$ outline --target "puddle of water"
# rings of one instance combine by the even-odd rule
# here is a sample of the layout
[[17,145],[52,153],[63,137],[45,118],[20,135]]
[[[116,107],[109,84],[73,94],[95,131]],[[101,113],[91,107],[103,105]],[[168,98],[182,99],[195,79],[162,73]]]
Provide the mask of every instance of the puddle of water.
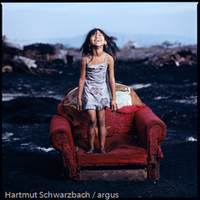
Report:
[[[167,134],[166,137],[163,142],[163,144],[167,145],[168,144],[177,144],[191,142],[197,142],[197,138],[196,134],[187,133],[183,132],[185,133],[182,133],[176,130],[168,128],[170,129],[167,130]],[[186,134],[188,135],[185,135]]]
[[13,138],[14,141],[19,140],[21,139],[19,138]]
[[[178,103],[193,104],[197,104],[197,96],[191,96],[185,99],[179,99],[171,100],[170,98],[170,101],[173,101]],[[159,100],[168,99],[171,97],[167,97],[157,96],[159,97],[155,97],[154,100]]]
[[197,141],[197,139],[193,137],[188,137],[187,136],[186,141],[193,142]]
[[154,100],[155,100],[168,99],[170,97],[166,97],[158,96],[159,97],[155,97]]
[[27,146],[31,144],[31,142],[27,143],[22,143],[21,146]]
[[14,135],[15,134],[10,132],[6,132],[2,134],[2,140],[6,141],[10,141],[10,137]]
[[16,94],[7,94],[3,93],[2,96],[2,101],[9,101],[18,97],[26,97],[30,95],[20,93]]
[[185,99],[182,99],[176,100],[174,101],[180,103],[193,104],[197,104],[197,96],[191,96]]
[[43,98],[47,97],[48,98],[52,98],[57,100],[61,100],[59,101],[63,100],[64,96],[62,95],[53,95],[53,92],[52,91],[48,91],[48,94],[31,94],[15,93],[16,94],[4,93],[2,95],[2,101],[9,101],[14,99],[18,97],[30,97],[39,98]]
[[30,149],[35,149],[40,150],[46,152],[54,151],[55,149],[52,147],[44,148],[46,147],[34,147]]
[[143,88],[149,87],[152,85],[150,84],[135,84],[128,86],[134,90],[140,89]]
[[[52,147],[47,147],[49,148],[41,147],[36,145],[31,142],[25,142],[27,143],[16,144],[18,143],[14,144],[14,142],[12,146],[20,146],[20,149],[29,150],[33,150],[33,151],[37,150],[46,152],[47,153],[51,151],[57,151]],[[10,137],[14,135],[15,134],[11,133],[5,132],[7,133],[3,133],[2,140],[3,138],[4,142],[8,142],[8,145],[10,141],[11,143]],[[12,140],[21,140],[18,138],[12,138]],[[2,147],[4,147],[7,145],[2,145]]]

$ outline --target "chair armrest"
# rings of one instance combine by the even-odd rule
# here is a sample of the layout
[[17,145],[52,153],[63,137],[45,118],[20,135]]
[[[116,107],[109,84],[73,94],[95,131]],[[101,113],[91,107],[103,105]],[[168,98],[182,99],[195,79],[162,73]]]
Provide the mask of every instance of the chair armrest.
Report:
[[50,129],[50,133],[49,135],[50,141],[54,148],[60,151],[61,149],[61,148],[66,141],[66,139],[64,140],[59,140],[59,137],[66,138],[67,138],[68,141],[66,142],[69,142],[71,150],[72,149],[74,149],[74,142],[73,140],[71,127],[69,121],[65,118],[59,115],[54,115],[52,119],[51,118]]
[[158,160],[164,157],[161,149],[160,146],[161,142],[165,139],[166,135],[167,128],[165,123],[159,118],[155,115],[149,107],[145,108],[140,110],[136,112],[135,117],[135,126],[137,135],[140,142],[143,147],[146,148],[148,157],[148,161],[151,162],[155,163],[156,162],[155,158],[155,154]]
[[72,135],[71,127],[69,121],[65,118],[59,115],[54,115],[51,121],[50,125],[50,129],[49,138],[52,145],[56,150],[60,151],[63,163],[64,168],[67,168],[69,172],[69,177],[73,179],[78,181],[80,177],[80,176],[77,170],[77,164],[75,152],[73,136]]

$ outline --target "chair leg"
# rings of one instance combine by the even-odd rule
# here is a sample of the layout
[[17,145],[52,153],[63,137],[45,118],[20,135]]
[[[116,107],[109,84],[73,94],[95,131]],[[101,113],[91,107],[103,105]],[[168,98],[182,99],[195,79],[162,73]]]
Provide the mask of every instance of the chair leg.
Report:
[[147,167],[147,172],[148,180],[159,180],[160,178],[160,162],[159,161],[154,164],[149,164]]
[[160,162],[158,162],[156,163],[155,174],[155,178],[156,180],[160,180]]

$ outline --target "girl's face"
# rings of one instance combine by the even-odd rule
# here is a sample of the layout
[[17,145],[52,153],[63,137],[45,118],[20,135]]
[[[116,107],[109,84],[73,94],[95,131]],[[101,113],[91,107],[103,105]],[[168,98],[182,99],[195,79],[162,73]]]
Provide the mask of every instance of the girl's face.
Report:
[[95,46],[102,46],[107,44],[107,43],[102,33],[98,30],[97,30],[94,35],[91,36],[90,41],[90,45]]

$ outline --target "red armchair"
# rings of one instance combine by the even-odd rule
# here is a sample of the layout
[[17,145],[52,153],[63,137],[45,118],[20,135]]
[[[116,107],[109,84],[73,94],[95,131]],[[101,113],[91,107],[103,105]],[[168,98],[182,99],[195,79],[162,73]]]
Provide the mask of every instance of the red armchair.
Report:
[[[160,168],[159,161],[163,158],[163,154],[160,145],[166,136],[166,131],[167,129],[165,123],[154,114],[151,109],[144,104],[142,102],[134,91],[130,88],[124,85],[116,84],[116,102],[119,109],[115,112],[111,112],[110,108],[106,108],[106,120],[107,136],[105,146],[106,154],[101,154],[97,153],[89,155],[83,153],[88,150],[87,129],[87,116],[84,110],[81,114],[76,110],[77,88],[73,88],[68,90],[65,97],[58,106],[57,113],[51,120],[49,138],[53,147],[60,152],[63,167],[70,178],[77,181],[82,180],[106,180],[110,181],[117,180],[143,180],[160,179]],[[98,143],[98,129],[96,128],[95,148],[99,150]]]

